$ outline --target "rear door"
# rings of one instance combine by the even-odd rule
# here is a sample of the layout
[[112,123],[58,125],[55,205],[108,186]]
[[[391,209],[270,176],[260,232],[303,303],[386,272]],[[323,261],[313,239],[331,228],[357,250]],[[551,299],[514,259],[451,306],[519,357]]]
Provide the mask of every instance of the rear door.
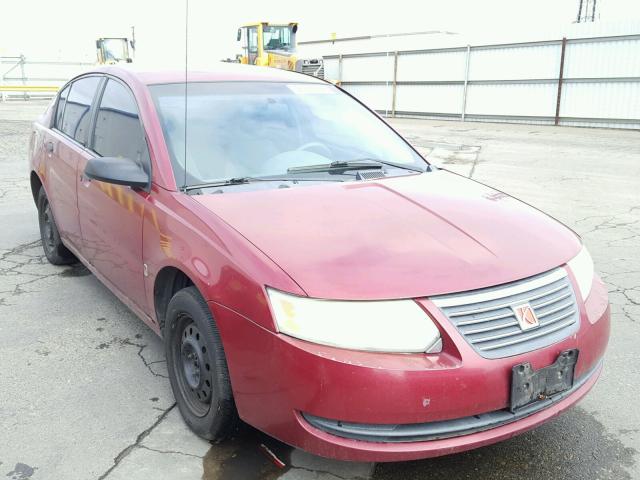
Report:
[[[147,193],[127,187],[88,179],[80,175],[78,186],[78,204],[83,242],[83,255],[114,287],[145,311],[146,299],[144,285],[142,255],[142,222]],[[125,84],[113,78],[108,78],[96,107],[96,114],[89,146],[94,156],[131,158],[138,162],[150,173],[150,161],[146,138],[139,116],[139,111],[133,94]],[[79,161],[78,172],[84,172],[87,159]]]
[[79,160],[88,154],[84,147],[91,117],[91,107],[101,79],[97,76],[80,77],[69,85],[60,94],[52,127],[44,142],[47,169],[45,181],[47,186],[47,192],[53,211],[56,223],[62,237],[78,251],[81,247],[81,238],[76,187]]

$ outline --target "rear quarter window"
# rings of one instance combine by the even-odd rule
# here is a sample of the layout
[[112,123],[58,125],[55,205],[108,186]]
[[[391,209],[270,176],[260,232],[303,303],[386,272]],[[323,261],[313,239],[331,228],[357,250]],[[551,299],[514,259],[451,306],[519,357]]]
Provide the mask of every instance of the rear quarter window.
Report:
[[67,97],[69,92],[70,86],[67,86],[59,95],[55,111],[55,116],[54,120],[53,127],[59,130],[63,129],[62,128],[62,122],[64,109]]

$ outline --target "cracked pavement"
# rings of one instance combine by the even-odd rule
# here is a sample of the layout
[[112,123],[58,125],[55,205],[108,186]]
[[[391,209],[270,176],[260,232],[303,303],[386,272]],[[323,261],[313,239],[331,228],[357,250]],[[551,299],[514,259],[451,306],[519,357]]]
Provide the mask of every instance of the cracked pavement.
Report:
[[[47,263],[39,244],[36,212],[29,188],[26,158],[30,123],[44,108],[43,102],[0,103],[0,374],[0,478],[18,479],[235,479],[434,479],[479,478],[490,479],[561,478],[640,479],[640,410],[635,406],[640,393],[639,370],[636,363],[640,334],[640,132],[531,126],[397,119],[390,122],[420,150],[449,169],[499,188],[553,215],[582,235],[610,292],[613,319],[611,341],[602,378],[592,392],[578,406],[547,425],[500,444],[440,459],[377,465],[329,461],[295,450],[245,426],[229,441],[213,445],[194,436],[182,422],[167,380],[162,342],[81,265],[55,267]],[[279,470],[268,459],[261,444],[286,462],[287,468]]]

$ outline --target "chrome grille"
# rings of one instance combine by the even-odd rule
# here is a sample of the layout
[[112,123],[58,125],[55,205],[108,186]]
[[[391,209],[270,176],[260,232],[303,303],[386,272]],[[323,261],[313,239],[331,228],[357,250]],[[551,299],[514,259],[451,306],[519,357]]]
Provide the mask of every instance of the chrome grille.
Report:
[[[473,348],[484,358],[498,358],[516,355],[550,345],[569,336],[577,330],[579,325],[579,310],[574,292],[565,269],[559,268],[546,273],[508,284],[468,292],[432,297],[434,303],[456,327]],[[539,326],[524,331],[520,328],[513,307],[529,302],[539,320]]]

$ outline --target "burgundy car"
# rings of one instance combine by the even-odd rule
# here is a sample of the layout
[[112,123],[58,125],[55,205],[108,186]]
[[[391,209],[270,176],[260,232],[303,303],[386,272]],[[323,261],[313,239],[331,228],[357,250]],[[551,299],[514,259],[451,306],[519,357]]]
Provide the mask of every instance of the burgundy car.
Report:
[[223,64],[208,72],[169,72],[138,72],[118,67],[103,67],[70,80],[34,127],[30,149],[31,188],[37,205],[44,252],[53,265],[80,261],[164,340],[171,385],[184,420],[196,434],[208,439],[224,439],[239,419],[287,443],[322,456],[349,460],[388,461],[423,458],[466,450],[503,440],[548,421],[581,399],[598,380],[609,334],[610,316],[606,289],[594,270],[590,255],[575,233],[547,215],[497,190],[431,165],[377,115],[337,87],[306,75],[272,69]]

